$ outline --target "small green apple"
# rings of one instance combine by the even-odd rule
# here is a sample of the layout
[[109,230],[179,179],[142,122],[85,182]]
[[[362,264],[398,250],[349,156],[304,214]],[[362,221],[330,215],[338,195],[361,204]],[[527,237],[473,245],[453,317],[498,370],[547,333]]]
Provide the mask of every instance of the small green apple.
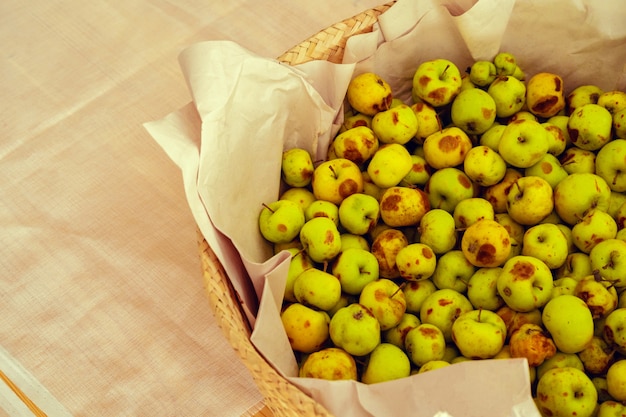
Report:
[[274,243],[286,243],[291,241],[298,236],[305,222],[304,211],[300,205],[290,200],[277,200],[265,205],[260,212],[258,222],[260,231],[263,237],[268,241]]
[[408,355],[412,362],[417,366],[421,366],[430,361],[435,360],[442,360],[445,353],[446,343],[443,332],[436,326],[432,324],[423,323],[407,332],[405,339],[405,348]]
[[418,133],[418,120],[416,115],[412,108],[405,104],[401,104],[387,110],[378,112],[373,116],[372,123],[372,130],[380,142],[385,143],[395,143],[403,145],[410,141]]
[[314,378],[328,380],[357,380],[357,367],[353,356],[348,353],[344,350],[336,347],[328,347],[312,353],[304,360],[299,370],[299,377],[304,378]]
[[453,323],[451,331],[452,339],[464,357],[475,359],[487,359],[492,358],[501,351],[505,343],[507,332],[506,326],[502,318],[493,311],[479,309],[464,313],[457,318]]
[[460,91],[462,82],[461,74],[457,66],[451,61],[444,59],[436,59],[427,61],[421,63],[416,70],[413,77],[413,91],[416,96],[423,101],[435,107],[439,107],[450,103]]
[[498,151],[501,157],[509,164],[518,168],[527,168],[539,162],[544,155],[548,152],[549,146],[549,135],[545,128],[538,122],[527,119],[523,119],[509,123],[502,133],[498,147]]
[[547,372],[540,378],[537,386],[536,401],[538,407],[542,415],[547,415],[556,417],[563,416],[591,417],[596,407],[598,395],[596,389],[591,380],[584,372],[572,367],[565,367],[561,368],[554,368]]
[[401,277],[409,281],[418,281],[430,278],[433,274],[437,265],[437,259],[435,254],[428,245],[421,243],[412,243],[400,249],[396,256],[396,263]]
[[284,308],[280,316],[284,328],[291,346],[294,351],[309,353],[319,350],[329,337],[329,329],[330,317],[326,312],[317,310],[298,303],[293,303]]
[[367,307],[357,303],[353,303],[338,310],[330,320],[329,329],[330,338],[335,346],[343,349],[350,354],[356,356],[364,356],[372,352],[381,342],[381,331],[379,322]]
[[461,314],[467,311],[473,310],[473,306],[464,294],[452,289],[438,289],[427,297],[421,304],[419,317],[421,322],[434,325],[442,331],[446,342],[452,342],[451,329],[454,322]]
[[365,285],[362,290],[359,297],[359,303],[369,309],[379,322],[381,331],[384,331],[396,326],[400,321],[406,311],[406,299],[398,284],[389,279],[384,278],[380,278]]
[[281,166],[281,175],[286,184],[292,187],[304,187],[310,184],[314,169],[311,155],[306,149],[300,148],[293,148],[283,151]]
[[568,124],[568,130],[571,142],[577,147],[587,150],[595,151],[599,149],[612,139],[611,133],[613,122],[613,118],[610,112],[606,108],[596,104],[585,104],[576,109],[570,116]]
[[389,84],[383,78],[376,74],[371,72],[365,72],[354,77],[350,82],[348,86],[346,96],[348,101],[352,108],[361,113],[369,116],[373,116],[380,111],[386,110],[390,108],[393,97],[392,90]]
[[468,283],[476,268],[466,257],[464,253],[460,250],[451,250],[439,256],[436,262],[435,268],[431,278],[436,287],[439,289],[450,288],[462,293],[466,292]]
[[369,126],[356,126],[337,135],[333,140],[331,144],[335,158],[344,158],[352,161],[359,166],[370,159],[379,147],[379,140]]
[[435,209],[430,210],[423,215],[420,221],[418,229],[418,234],[419,242],[429,246],[435,254],[443,254],[454,248],[457,242],[457,232],[454,218],[452,214],[442,209]]
[[304,305],[321,310],[328,311],[339,302],[341,295],[341,285],[339,281],[336,277],[329,273],[316,268],[308,268],[299,274],[294,281],[293,286],[294,295],[297,301]]
[[361,377],[361,382],[367,384],[371,384],[394,380],[401,378],[408,377],[411,371],[411,363],[409,358],[403,349],[393,344],[383,342],[378,345],[370,354],[366,361],[365,368]]
[[337,158],[323,162],[315,168],[311,184],[313,193],[317,199],[329,201],[335,204],[339,205],[343,199],[352,194],[363,191],[363,177],[358,165],[348,159],[342,158]]
[[463,163],[466,155],[472,147],[471,140],[466,132],[456,126],[449,126],[428,136],[424,141],[423,145],[424,157],[429,166],[435,169],[458,166]]
[[362,193],[355,193],[345,198],[338,207],[338,216],[341,226],[349,233],[357,235],[364,235],[374,228],[378,222],[380,217],[380,205],[377,199],[372,196]]
[[300,231],[300,238],[303,248],[313,261],[320,263],[327,262],[331,260],[341,252],[341,238],[336,224],[330,218],[324,217],[316,217],[304,223]]
[[544,262],[536,258],[528,256],[518,255],[507,260],[497,281],[497,286],[498,292],[508,306],[519,312],[527,312],[542,307],[550,300],[553,287],[553,281],[552,272]]
[[413,161],[407,148],[402,145],[395,143],[381,145],[374,154],[371,159],[367,168],[367,172],[372,182],[381,188],[387,188],[398,185],[410,171],[413,165]]
[[504,301],[497,291],[497,279],[503,269],[500,267],[483,267],[476,270],[469,279],[467,286],[467,297],[475,308],[479,309],[495,311],[504,305]]
[[339,281],[343,292],[352,295],[358,295],[367,284],[379,278],[379,266],[376,257],[369,251],[364,248],[349,248],[341,252],[335,259],[332,265],[332,273]]
[[542,313],[542,322],[551,335],[557,347],[561,352],[570,353],[577,353],[583,350],[592,340],[594,333],[594,323],[592,314],[585,302],[576,296],[566,294],[551,299],[544,307]]

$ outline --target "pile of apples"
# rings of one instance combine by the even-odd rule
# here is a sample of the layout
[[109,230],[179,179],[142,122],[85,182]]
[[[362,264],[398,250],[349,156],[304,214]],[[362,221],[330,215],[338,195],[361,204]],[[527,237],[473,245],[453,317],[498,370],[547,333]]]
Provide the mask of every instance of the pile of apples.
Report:
[[476,61],[463,73],[451,60],[439,59],[421,63],[414,73],[411,104],[395,98],[389,84],[374,72],[356,75],[348,86],[345,122],[330,144],[326,161],[314,161],[306,149],[285,149],[282,161],[283,194],[260,209],[260,232],[277,253],[287,249],[292,255],[280,318],[299,364],[301,377],[357,380],[370,385],[470,360],[527,358],[534,400],[542,416],[626,416],[626,124],[626,91],[605,91],[594,85],[566,86],[558,74],[543,72],[527,77],[512,53],[501,52],[490,61]]

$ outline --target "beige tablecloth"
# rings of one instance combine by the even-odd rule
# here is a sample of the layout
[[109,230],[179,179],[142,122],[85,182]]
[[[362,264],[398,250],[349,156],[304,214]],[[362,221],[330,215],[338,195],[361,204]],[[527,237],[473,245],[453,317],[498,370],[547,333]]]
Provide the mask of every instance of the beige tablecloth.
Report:
[[259,54],[273,58],[328,25],[381,3],[371,0],[331,1],[215,0],[211,1],[113,0],[101,3],[70,0],[3,0],[0,5],[0,89],[3,106],[0,115],[0,388],[0,415],[99,416],[237,416],[254,414],[263,402],[248,373],[222,335],[213,318],[203,291],[194,222],[184,196],[180,172],[143,128],[142,123],[159,118],[191,101],[176,58],[186,46],[208,39],[230,39]]

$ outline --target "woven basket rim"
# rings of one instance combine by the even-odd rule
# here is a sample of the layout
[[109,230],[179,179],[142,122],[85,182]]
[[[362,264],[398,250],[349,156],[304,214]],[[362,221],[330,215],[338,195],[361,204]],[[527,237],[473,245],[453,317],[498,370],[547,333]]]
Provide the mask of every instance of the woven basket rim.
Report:
[[[331,413],[320,404],[283,377],[265,359],[250,340],[251,328],[242,309],[239,299],[221,263],[199,230],[197,230],[197,239],[205,288],[214,315],[226,338],[244,364],[251,373],[254,380],[265,401],[265,408],[257,415],[281,417],[311,416],[316,417],[332,417]],[[397,0],[392,0],[331,25],[291,48],[277,58],[280,62],[295,65],[315,60],[324,60],[335,63],[341,63],[348,38],[354,35],[371,32],[380,15],[390,8]]]

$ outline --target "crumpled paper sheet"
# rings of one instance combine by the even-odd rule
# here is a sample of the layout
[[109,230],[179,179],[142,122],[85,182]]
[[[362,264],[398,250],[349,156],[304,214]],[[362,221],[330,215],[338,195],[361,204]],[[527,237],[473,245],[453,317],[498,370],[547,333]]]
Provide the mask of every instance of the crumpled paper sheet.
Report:
[[347,44],[343,65],[317,61],[292,67],[255,54],[231,42],[209,42],[192,45],[180,55],[180,63],[194,102],[158,121],[146,123],[146,128],[182,171],[189,205],[204,236],[219,257],[243,303],[249,321],[254,327],[252,342],[275,368],[333,413],[348,417],[377,415],[460,416],[539,416],[531,398],[525,359],[466,362],[422,375],[369,386],[352,381],[327,381],[297,378],[297,365],[278,316],[290,257],[286,252],[272,256],[272,249],[258,233],[257,218],[262,203],[278,198],[281,154],[285,148],[304,147],[317,159],[324,158],[328,144],[342,122],[344,93],[352,75],[373,70],[389,81],[396,96],[409,101],[413,73],[421,61],[442,57],[452,60],[463,70],[477,59],[491,59],[500,50],[513,52],[528,75],[544,70],[562,75],[566,91],[582,84],[593,83],[607,90],[626,87],[626,9],[615,10],[614,3],[577,0],[545,2],[505,0],[400,0],[380,18],[373,32],[352,37]]

